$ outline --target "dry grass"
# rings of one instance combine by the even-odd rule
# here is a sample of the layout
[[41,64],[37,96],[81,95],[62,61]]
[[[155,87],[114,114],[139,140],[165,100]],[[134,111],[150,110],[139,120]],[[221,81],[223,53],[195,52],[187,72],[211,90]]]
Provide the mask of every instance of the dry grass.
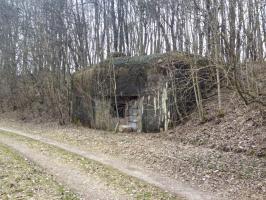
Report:
[[4,132],[0,132],[0,137],[6,137],[11,138],[29,146],[30,148],[34,149],[40,153],[50,157],[53,159],[56,159],[67,164],[76,166],[78,167],[96,180],[99,180],[105,184],[112,189],[118,192],[118,193],[127,195],[135,199],[155,200],[158,199],[173,199],[180,200],[184,198],[177,197],[154,186],[148,184],[136,178],[124,174],[117,170],[113,168],[91,160],[84,158],[83,157],[66,151],[58,148],[54,146],[43,143],[11,133]]
[[62,186],[54,181],[52,177],[44,172],[41,169],[22,157],[16,152],[10,149],[6,146],[0,144],[0,199],[4,200],[23,199],[33,199],[38,200],[55,199],[70,200],[79,199],[73,193],[67,190]]

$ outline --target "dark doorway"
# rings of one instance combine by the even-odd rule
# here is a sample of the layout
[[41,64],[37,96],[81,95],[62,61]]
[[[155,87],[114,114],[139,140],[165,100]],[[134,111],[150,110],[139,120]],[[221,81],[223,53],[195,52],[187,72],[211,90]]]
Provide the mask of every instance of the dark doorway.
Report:
[[124,118],[128,117],[128,106],[129,102],[133,100],[137,100],[139,98],[135,96],[130,97],[128,96],[123,97],[119,96],[121,97],[117,97],[117,106],[116,103],[115,97],[112,98],[111,103],[111,113],[113,117],[117,117],[117,113],[119,118]]

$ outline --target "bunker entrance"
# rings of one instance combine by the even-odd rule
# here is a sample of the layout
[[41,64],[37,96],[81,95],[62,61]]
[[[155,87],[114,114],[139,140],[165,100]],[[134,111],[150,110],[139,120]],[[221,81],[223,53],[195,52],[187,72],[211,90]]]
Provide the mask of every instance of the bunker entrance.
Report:
[[139,98],[136,96],[125,96],[121,97],[117,97],[117,99],[116,100],[114,96],[112,99],[111,104],[111,113],[113,117],[119,118],[119,122],[121,126],[124,126],[130,128],[135,131],[136,130],[138,129],[138,122],[139,104],[138,106]]

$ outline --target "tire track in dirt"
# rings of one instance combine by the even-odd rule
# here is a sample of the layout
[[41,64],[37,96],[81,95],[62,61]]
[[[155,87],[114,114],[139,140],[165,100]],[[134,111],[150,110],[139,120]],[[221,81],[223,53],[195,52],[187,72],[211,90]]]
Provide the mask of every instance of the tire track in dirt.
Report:
[[80,150],[79,148],[69,145],[65,144],[46,138],[37,135],[33,135],[22,132],[17,130],[5,128],[0,128],[0,130],[13,133],[18,135],[38,141],[44,143],[48,144],[83,157],[98,162],[116,169],[128,175],[139,179],[149,184],[153,185],[162,189],[178,196],[184,197],[190,200],[213,200],[217,198],[207,193],[202,192],[194,189],[189,186],[179,182],[177,180],[164,176],[158,174],[141,168],[138,166],[132,165],[113,158],[111,158],[103,154],[97,154],[86,151]]
[[84,172],[77,168],[71,165],[64,164],[55,159],[41,154],[35,150],[35,151],[23,144],[12,139],[4,138],[0,138],[0,143],[1,143],[15,150],[19,153],[24,157],[35,163],[45,170],[48,173],[54,176],[57,182],[62,183],[67,186],[72,190],[79,195],[81,199],[88,200],[119,200],[130,199],[130,198],[115,193],[115,192],[108,188],[102,183],[90,177]]

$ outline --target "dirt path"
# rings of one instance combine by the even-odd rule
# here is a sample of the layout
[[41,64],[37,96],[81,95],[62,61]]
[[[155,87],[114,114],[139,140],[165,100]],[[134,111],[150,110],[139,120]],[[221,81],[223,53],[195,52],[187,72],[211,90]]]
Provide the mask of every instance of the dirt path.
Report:
[[[205,200],[218,199],[210,195],[196,190],[186,185],[168,177],[162,176],[154,172],[143,169],[138,166],[132,165],[129,164],[116,159],[114,159],[102,154],[97,154],[86,151],[81,150],[76,147],[54,141],[50,139],[35,135],[28,134],[14,129],[0,128],[0,130],[14,133],[18,135],[22,136],[42,142],[47,144],[55,146],[64,150],[101,163],[105,165],[110,166],[126,174],[137,178],[148,183],[156,186],[164,190],[177,195],[182,196],[188,199],[193,200]],[[82,176],[76,181],[80,180],[81,184],[75,183],[75,182],[71,185],[83,185],[84,187],[80,187],[84,189],[88,188],[89,182],[85,180],[82,174],[78,173],[78,176]],[[61,175],[65,174],[70,177],[66,179],[71,182],[71,176],[75,177],[76,170],[71,169],[67,170],[65,167],[66,172],[62,173]],[[9,141],[9,145],[18,150],[27,155],[31,155],[34,153],[27,152],[22,152],[26,149],[21,147],[16,145]],[[48,166],[52,162],[46,159],[50,158],[42,158],[47,161],[41,164],[47,163],[45,167],[51,170]],[[92,193],[91,189],[89,189],[88,193]],[[81,182],[85,182],[85,186]],[[28,148],[27,151],[31,151]],[[56,169],[52,169],[55,170],[56,173]]]
[[58,182],[60,182],[66,185],[75,192],[80,195],[81,199],[91,200],[118,199],[124,200],[129,198],[125,196],[119,195],[107,188],[100,182],[91,178],[85,173],[81,171],[76,167],[64,164],[55,159],[51,159],[51,157],[45,156],[31,149],[25,145],[8,138],[0,138],[0,143],[4,144],[15,150],[19,152],[26,158],[32,161],[54,176]]

